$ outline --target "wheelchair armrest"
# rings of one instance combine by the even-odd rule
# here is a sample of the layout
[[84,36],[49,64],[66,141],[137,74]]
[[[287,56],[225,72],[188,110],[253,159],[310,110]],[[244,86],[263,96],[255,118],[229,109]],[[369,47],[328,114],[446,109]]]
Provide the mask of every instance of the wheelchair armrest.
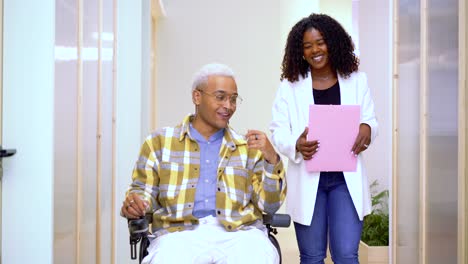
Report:
[[263,222],[265,225],[269,225],[273,227],[289,227],[291,222],[291,218],[290,215],[286,214],[275,214],[271,215],[269,214],[265,214],[263,217]]

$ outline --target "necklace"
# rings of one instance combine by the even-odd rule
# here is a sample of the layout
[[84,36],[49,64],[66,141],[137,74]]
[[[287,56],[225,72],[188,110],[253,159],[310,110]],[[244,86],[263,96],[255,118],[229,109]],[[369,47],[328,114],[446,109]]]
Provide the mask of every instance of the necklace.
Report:
[[319,77],[317,76],[312,78],[314,79],[324,81],[328,80],[333,76],[331,75],[324,77]]

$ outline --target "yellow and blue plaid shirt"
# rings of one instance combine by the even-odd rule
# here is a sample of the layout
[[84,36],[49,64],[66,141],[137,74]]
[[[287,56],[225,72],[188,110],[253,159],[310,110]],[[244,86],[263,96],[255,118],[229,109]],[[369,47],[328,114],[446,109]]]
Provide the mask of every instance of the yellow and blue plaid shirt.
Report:
[[[156,236],[171,232],[192,229],[198,224],[198,219],[193,216],[193,210],[197,185],[200,169],[200,152],[198,144],[190,134],[189,125],[193,117],[189,115],[177,127],[167,127],[159,130],[147,137],[141,148],[140,155],[133,172],[131,184],[127,193],[137,193],[150,204],[149,210],[153,213],[153,232]],[[225,131],[219,155],[219,161],[217,173],[216,212],[217,218],[227,231],[233,231],[241,229],[258,228],[263,229],[262,218],[262,212],[272,214],[279,209],[286,196],[286,187],[285,172],[282,161],[275,165],[266,162],[261,151],[248,148],[245,138],[237,133],[229,126]]]

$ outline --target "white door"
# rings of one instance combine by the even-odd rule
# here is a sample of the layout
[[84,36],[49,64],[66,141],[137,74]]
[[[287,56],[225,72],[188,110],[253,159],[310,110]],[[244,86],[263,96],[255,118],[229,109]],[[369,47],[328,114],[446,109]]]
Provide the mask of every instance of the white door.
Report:
[[3,172],[1,197],[1,263],[7,264],[22,263],[52,263],[53,219],[53,194],[52,190],[53,176],[53,150],[54,64],[55,0],[6,0],[2,2],[3,16],[1,20],[3,24],[2,63],[2,97],[1,139],[3,147],[16,150],[16,154],[3,160]]

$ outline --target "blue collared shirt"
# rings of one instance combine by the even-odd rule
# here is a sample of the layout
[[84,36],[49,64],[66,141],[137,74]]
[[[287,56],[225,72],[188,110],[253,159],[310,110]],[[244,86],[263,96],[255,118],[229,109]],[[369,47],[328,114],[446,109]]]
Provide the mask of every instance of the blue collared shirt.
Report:
[[214,133],[207,141],[190,123],[190,132],[192,136],[197,142],[200,148],[200,177],[199,177],[195,195],[195,200],[193,214],[196,218],[201,218],[209,215],[216,216],[215,210],[216,206],[217,171],[219,160],[219,153],[221,146],[224,133],[224,128]]

